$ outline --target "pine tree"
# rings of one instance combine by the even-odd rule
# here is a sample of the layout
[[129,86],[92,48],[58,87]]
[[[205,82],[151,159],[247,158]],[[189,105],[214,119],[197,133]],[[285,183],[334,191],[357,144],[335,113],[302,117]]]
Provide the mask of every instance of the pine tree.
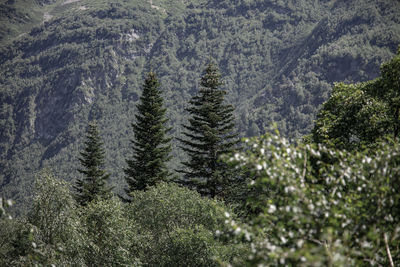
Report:
[[83,169],[78,169],[79,172],[84,175],[84,179],[78,179],[74,187],[76,191],[75,198],[79,204],[83,206],[97,198],[101,198],[103,199],[108,198],[111,194],[111,187],[107,186],[107,181],[110,175],[103,169],[105,157],[104,149],[102,148],[103,144],[101,140],[96,122],[91,122],[88,126],[84,151],[80,153],[81,157],[79,159]]
[[125,191],[128,195],[135,190],[145,190],[148,186],[152,186],[161,181],[169,180],[170,173],[167,168],[166,164],[170,158],[171,147],[170,143],[171,139],[165,135],[172,129],[165,126],[168,121],[165,117],[166,110],[163,106],[163,100],[159,87],[160,85],[154,72],[150,71],[143,85],[143,93],[137,106],[138,114],[135,115],[136,123],[132,123],[134,138],[131,142],[132,144],[133,155],[131,159],[126,160],[128,167],[124,171],[126,175],[125,179],[128,185]]
[[220,78],[221,76],[217,67],[210,63],[207,65],[204,76],[201,79],[199,93],[190,100],[190,107],[186,109],[191,115],[188,121],[188,125],[182,125],[186,130],[182,133],[186,138],[178,139],[181,143],[181,147],[188,155],[188,161],[182,163],[186,168],[177,171],[184,174],[183,178],[180,182],[196,190],[203,195],[213,197],[221,193],[225,187],[229,186],[229,168],[225,163],[219,160],[221,154],[231,152],[238,142],[237,134],[233,133],[235,127],[233,115],[234,109],[232,105],[223,104],[226,91],[219,88],[221,85]]

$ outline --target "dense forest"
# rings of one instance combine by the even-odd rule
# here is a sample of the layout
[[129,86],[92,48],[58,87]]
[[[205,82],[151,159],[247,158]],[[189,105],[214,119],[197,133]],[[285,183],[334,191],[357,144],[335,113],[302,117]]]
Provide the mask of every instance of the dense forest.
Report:
[[18,203],[27,202],[33,188],[33,174],[46,167],[52,167],[60,178],[71,182],[80,175],[75,166],[79,163],[77,154],[83,147],[85,129],[89,121],[96,119],[103,139],[107,156],[105,162],[116,193],[123,194],[125,161],[132,136],[130,125],[134,119],[144,77],[152,67],[159,77],[173,139],[171,146],[173,158],[168,164],[171,169],[178,169],[185,156],[177,140],[182,135],[188,116],[186,110],[189,100],[199,88],[199,81],[205,65],[212,58],[221,70],[227,101],[235,107],[236,126],[240,137],[255,136],[265,133],[272,123],[276,122],[282,135],[288,138],[298,138],[310,132],[319,106],[328,98],[334,82],[361,82],[379,77],[379,65],[393,57],[400,42],[399,20],[400,16],[400,3],[396,1],[311,1],[307,0],[285,1],[151,1],[96,1],[16,0],[1,2],[2,24],[0,47],[0,129],[0,192]]
[[400,232],[399,144],[400,118],[400,1],[280,0],[194,1],[9,0],[0,2],[0,197],[0,266],[62,265],[93,266],[360,266],[366,265],[395,266],[400,262],[399,236]]
[[45,169],[36,175],[32,206],[27,214],[14,219],[6,213],[13,201],[2,199],[0,227],[2,241],[0,245],[1,264],[5,266],[63,265],[96,266],[282,266],[362,266],[366,265],[395,266],[400,260],[399,238],[400,232],[400,149],[398,139],[399,122],[400,46],[397,55],[381,67],[382,75],[374,80],[356,84],[336,84],[331,96],[319,112],[312,133],[292,143],[281,136],[275,124],[266,135],[244,139],[240,145],[234,140],[232,106],[223,104],[226,91],[220,88],[220,76],[216,67],[209,63],[202,77],[199,91],[191,100],[188,110],[191,114],[185,137],[180,139],[188,155],[183,178],[172,177],[165,163],[170,160],[171,147],[165,109],[155,74],[151,71],[144,82],[135,122],[131,124],[135,133],[132,142],[133,158],[127,158],[128,167],[125,171],[127,197],[113,195],[109,181],[110,176],[104,168],[105,152],[97,124],[93,122],[88,125],[83,149],[80,153],[78,170],[85,177],[74,181],[74,186],[54,176],[51,170]]

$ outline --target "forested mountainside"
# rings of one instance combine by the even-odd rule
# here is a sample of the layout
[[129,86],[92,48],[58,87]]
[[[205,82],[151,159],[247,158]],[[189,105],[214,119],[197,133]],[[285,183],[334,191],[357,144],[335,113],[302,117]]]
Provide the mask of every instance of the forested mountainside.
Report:
[[[179,139],[188,154],[184,179],[170,177],[170,171],[165,164],[171,147],[161,93],[155,73],[150,71],[145,79],[134,126],[135,138],[133,144],[134,156],[128,161],[129,169],[125,168],[128,198],[115,196],[110,190],[109,175],[104,169],[105,154],[96,122],[89,122],[78,169],[83,177],[71,182],[66,182],[45,169],[36,175],[30,211],[16,218],[9,216],[9,208],[14,201],[0,197],[0,266],[7,266],[197,266],[387,266],[396,267],[400,259],[400,172],[399,121],[400,104],[400,46],[396,56],[381,66],[381,76],[373,80],[355,84],[338,83],[334,86],[332,94],[319,111],[312,133],[295,142],[288,142],[274,126],[264,135],[243,139],[242,145],[227,153],[234,146],[237,135],[226,133],[232,130],[232,106],[222,104],[225,91],[220,89],[220,75],[215,65],[209,63],[201,80],[200,92],[191,98],[189,111],[191,118],[184,134],[188,139]],[[221,156],[217,163],[216,152]]]
[[[120,192],[124,183],[122,169],[126,167],[125,159],[130,152],[131,127],[145,74],[151,67],[160,79],[173,137],[179,137],[188,115],[184,110],[190,97],[197,91],[202,70],[211,58],[221,70],[228,101],[236,107],[237,127],[242,136],[252,136],[262,133],[275,120],[282,133],[290,137],[299,137],[309,132],[320,104],[327,99],[335,81],[356,82],[370,80],[379,76],[379,64],[392,58],[400,42],[400,2],[391,0],[378,1],[356,0],[352,1],[302,0],[281,1],[237,0],[158,1],[48,0],[10,0],[1,2],[0,57],[0,177],[1,193],[18,201],[30,194],[34,172],[49,165],[58,176],[70,181],[77,177],[76,169],[78,153],[82,147],[83,137],[88,121],[96,119],[105,144],[107,168],[111,174],[111,181],[117,185],[115,191]],[[174,166],[183,153],[173,144]]]

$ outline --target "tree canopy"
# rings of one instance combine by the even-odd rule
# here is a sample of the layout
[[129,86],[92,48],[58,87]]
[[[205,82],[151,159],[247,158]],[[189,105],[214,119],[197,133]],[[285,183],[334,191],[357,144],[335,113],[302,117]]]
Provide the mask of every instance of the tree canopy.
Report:
[[81,179],[77,178],[74,188],[76,191],[75,198],[82,206],[98,198],[107,198],[111,196],[111,187],[106,183],[110,176],[104,169],[105,156],[105,152],[102,146],[103,146],[96,122],[90,122],[88,126],[84,150],[80,154],[81,156],[79,160],[83,168],[78,169],[79,172],[85,176]]
[[206,68],[204,74],[201,79],[199,92],[189,102],[190,106],[186,109],[191,117],[188,120],[188,124],[184,125],[185,130],[183,133],[184,138],[180,138],[181,148],[187,153],[188,157],[187,161],[182,162],[185,168],[177,170],[184,175],[181,182],[189,187],[194,188],[203,195],[208,195],[213,197],[220,193],[223,189],[229,185],[231,177],[228,169],[225,163],[220,160],[220,156],[233,150],[238,141],[235,126],[233,113],[234,109],[232,105],[225,104],[225,100],[226,91],[220,88],[221,84],[220,75],[218,68],[210,62]]
[[317,117],[314,128],[312,132],[313,140],[318,143],[324,143],[334,147],[346,149],[358,149],[363,147],[374,146],[381,140],[385,138],[397,138],[399,133],[400,109],[399,94],[400,84],[399,80],[400,74],[400,46],[397,55],[392,59],[381,66],[381,76],[374,80],[362,83],[354,84],[349,84],[339,83],[334,86],[331,96],[328,101],[324,103]]
[[126,160],[128,166],[124,171],[126,176],[125,179],[128,185],[125,191],[128,195],[135,190],[145,190],[148,186],[152,186],[161,181],[165,181],[169,179],[171,172],[167,168],[166,164],[170,158],[171,146],[170,142],[172,138],[166,135],[172,129],[167,126],[168,119],[165,117],[166,109],[163,105],[163,99],[159,87],[160,85],[154,72],[150,71],[144,81],[142,95],[139,103],[137,107],[136,121],[131,124],[133,129],[134,137],[131,141],[132,149],[132,156]]

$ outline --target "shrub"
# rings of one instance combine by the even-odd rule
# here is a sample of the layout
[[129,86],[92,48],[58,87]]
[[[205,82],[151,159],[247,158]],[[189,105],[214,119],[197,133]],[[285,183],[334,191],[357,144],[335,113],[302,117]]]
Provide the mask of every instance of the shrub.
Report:
[[173,184],[162,183],[154,187],[150,187],[148,191],[135,191],[132,195],[132,201],[129,207],[129,214],[140,228],[141,238],[141,259],[146,265],[157,266],[217,266],[219,261],[228,261],[241,251],[242,247],[231,242],[224,242],[215,238],[215,231],[224,226],[226,218],[224,214],[233,214],[222,202],[211,199],[201,197],[199,193]]

